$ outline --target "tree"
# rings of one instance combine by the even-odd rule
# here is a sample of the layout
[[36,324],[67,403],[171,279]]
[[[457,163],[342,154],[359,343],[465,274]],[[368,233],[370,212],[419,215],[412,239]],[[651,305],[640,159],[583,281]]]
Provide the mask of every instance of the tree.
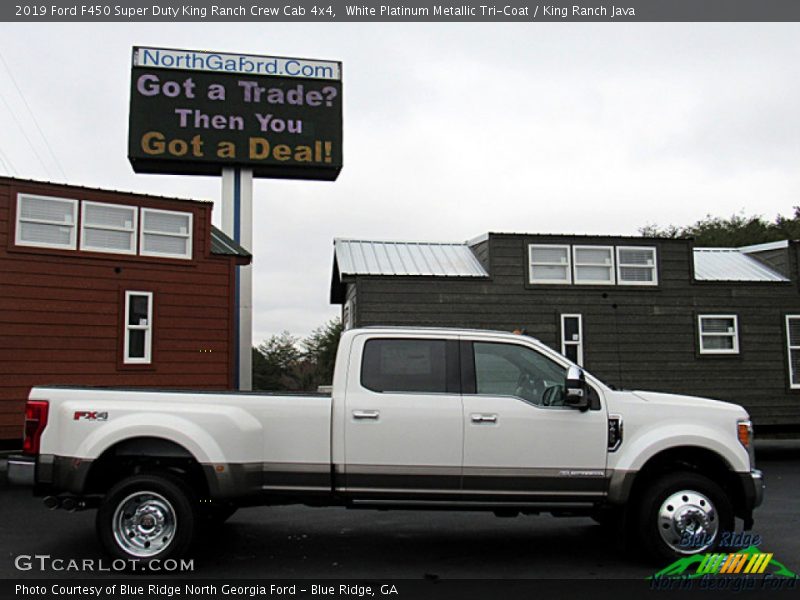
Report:
[[339,341],[343,328],[340,318],[336,318],[314,330],[311,335],[302,342],[305,351],[304,358],[314,366],[314,378],[317,386],[322,385],[328,385],[332,383],[335,359]]
[[787,218],[780,215],[776,218],[775,227],[781,234],[781,239],[785,239],[796,240],[800,239],[800,206],[796,206],[794,209],[794,214],[791,218]]
[[257,390],[314,391],[321,385],[331,384],[336,353],[342,329],[341,321],[337,318],[315,329],[310,336],[302,340],[286,331],[278,335],[274,335],[253,350],[253,388]]
[[735,214],[728,218],[708,216],[691,225],[680,227],[672,225],[663,228],[653,224],[647,225],[639,229],[640,234],[647,237],[682,238],[694,238],[696,245],[703,247],[737,247],[787,239],[800,239],[800,207],[794,207],[794,213],[792,217],[777,216],[773,222],[767,221],[761,216],[746,216],[742,214]]
[[264,355],[260,352],[258,347],[252,347],[252,388],[255,390],[272,390],[277,389],[279,375],[272,371],[272,367]]
[[301,353],[298,347],[298,339],[287,331],[285,331],[278,335],[274,335],[253,350],[253,388],[260,390],[283,390],[292,389],[291,385],[294,380],[293,376],[301,357]]

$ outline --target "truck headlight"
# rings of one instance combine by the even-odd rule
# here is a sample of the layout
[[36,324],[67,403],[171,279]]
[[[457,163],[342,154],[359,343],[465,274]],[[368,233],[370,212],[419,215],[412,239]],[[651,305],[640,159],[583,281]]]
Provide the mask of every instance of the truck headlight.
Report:
[[752,422],[748,419],[737,420],[737,436],[739,441],[748,452],[750,460],[750,464],[751,470],[754,466],[755,459],[754,454],[754,439]]

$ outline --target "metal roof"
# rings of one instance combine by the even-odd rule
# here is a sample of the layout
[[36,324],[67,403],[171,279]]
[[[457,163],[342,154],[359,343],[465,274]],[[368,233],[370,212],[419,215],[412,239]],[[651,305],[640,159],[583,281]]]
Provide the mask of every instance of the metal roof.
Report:
[[488,274],[467,245],[458,243],[398,242],[334,239],[335,256],[340,274],[361,275],[422,276],[467,277],[488,277]]
[[237,256],[250,259],[252,255],[219,229],[213,226],[211,227],[211,254]]
[[788,279],[771,269],[761,262],[738,249],[726,248],[694,248],[694,265],[695,279],[699,281],[734,281],[757,282],[786,282]]
[[777,241],[741,247],[737,248],[742,252],[749,253],[767,251],[787,248],[789,245],[789,240],[780,240]]
[[183,202],[189,202],[204,205],[209,205],[214,203],[209,200],[200,200],[188,198],[183,198],[122,190],[105,188],[100,188],[82,185],[37,179],[20,178],[0,175],[0,180],[11,182],[13,184],[24,183],[22,184],[44,185],[65,188],[72,190],[82,190],[94,192],[120,194],[140,198],[149,198],[161,200]]

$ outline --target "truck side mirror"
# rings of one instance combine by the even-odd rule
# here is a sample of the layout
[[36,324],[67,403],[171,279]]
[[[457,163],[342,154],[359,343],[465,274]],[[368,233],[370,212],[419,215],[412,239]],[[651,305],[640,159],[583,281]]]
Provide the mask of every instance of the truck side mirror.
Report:
[[584,411],[589,408],[589,400],[584,371],[580,368],[576,366],[570,366],[567,372],[565,383],[565,405],[574,408]]

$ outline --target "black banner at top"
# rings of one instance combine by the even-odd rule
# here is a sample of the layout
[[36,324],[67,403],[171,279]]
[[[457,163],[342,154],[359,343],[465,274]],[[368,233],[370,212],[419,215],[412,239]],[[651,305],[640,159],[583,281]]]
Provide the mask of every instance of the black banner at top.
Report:
[[505,0],[493,3],[488,0],[463,0],[455,4],[421,0],[384,0],[378,3],[336,0],[197,0],[116,0],[106,3],[84,3],[77,0],[48,0],[44,2],[18,0],[0,5],[0,20],[14,22],[321,22],[772,22],[800,20],[800,2],[793,0],[582,0],[543,2],[532,0]]

